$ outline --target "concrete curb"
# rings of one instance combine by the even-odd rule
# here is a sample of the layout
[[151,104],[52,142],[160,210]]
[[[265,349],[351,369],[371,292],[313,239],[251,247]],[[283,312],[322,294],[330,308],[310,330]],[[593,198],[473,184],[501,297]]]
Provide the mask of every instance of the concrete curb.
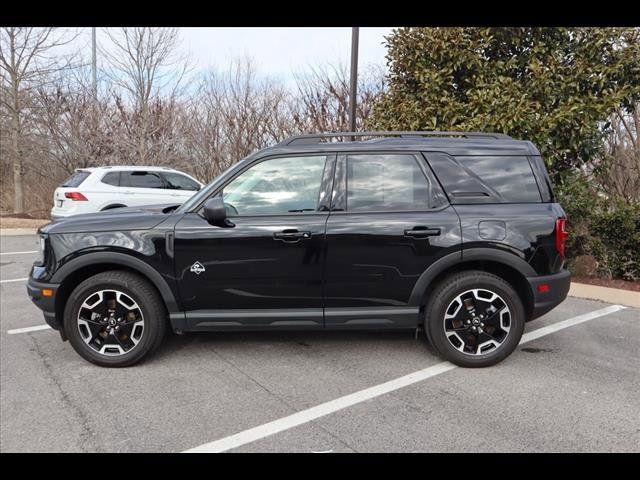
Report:
[[5,229],[0,229],[0,236],[10,236],[31,235],[35,235],[37,232],[37,228],[9,228]]
[[570,287],[569,296],[597,300],[609,303],[622,305],[636,308],[640,308],[640,292],[599,286],[595,285],[576,283],[572,282]]

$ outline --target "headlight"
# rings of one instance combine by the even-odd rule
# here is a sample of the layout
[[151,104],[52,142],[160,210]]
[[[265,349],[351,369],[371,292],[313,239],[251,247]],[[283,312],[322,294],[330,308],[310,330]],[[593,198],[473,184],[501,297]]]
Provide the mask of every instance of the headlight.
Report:
[[44,255],[46,243],[46,236],[44,235],[40,235],[39,238],[39,244],[38,255],[36,259],[36,263],[44,264]]

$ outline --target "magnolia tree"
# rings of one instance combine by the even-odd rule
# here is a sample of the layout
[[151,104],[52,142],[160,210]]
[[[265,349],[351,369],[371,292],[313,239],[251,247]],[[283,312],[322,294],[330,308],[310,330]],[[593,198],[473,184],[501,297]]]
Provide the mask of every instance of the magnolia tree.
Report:
[[502,132],[518,138],[531,140],[539,147],[553,175],[557,178],[564,172],[583,165],[601,154],[610,115],[617,110],[629,112],[640,98],[640,30],[634,28],[397,28],[388,38],[388,88],[375,108],[373,126],[388,129],[427,130],[476,130]]

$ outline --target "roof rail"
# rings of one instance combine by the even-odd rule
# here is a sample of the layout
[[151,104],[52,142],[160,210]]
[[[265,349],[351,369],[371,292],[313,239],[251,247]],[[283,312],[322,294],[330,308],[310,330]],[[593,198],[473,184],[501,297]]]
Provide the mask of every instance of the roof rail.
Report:
[[454,131],[377,131],[373,132],[340,132],[313,134],[308,134],[292,136],[282,141],[278,145],[310,144],[321,143],[322,139],[342,137],[352,137],[354,142],[356,137],[446,137],[479,138],[508,139],[513,138],[505,134],[497,133],[469,132]]

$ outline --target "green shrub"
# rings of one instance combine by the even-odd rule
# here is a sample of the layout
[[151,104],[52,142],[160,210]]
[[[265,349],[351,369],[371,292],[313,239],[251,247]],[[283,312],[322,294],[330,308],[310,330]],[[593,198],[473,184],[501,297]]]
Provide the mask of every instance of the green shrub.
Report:
[[621,199],[611,199],[602,195],[582,176],[574,174],[568,177],[556,188],[558,199],[567,213],[569,237],[566,246],[568,269],[572,269],[572,260],[581,255],[591,255],[597,260],[599,274],[611,278],[620,278],[628,280],[640,280],[640,204],[636,203],[629,204]]

